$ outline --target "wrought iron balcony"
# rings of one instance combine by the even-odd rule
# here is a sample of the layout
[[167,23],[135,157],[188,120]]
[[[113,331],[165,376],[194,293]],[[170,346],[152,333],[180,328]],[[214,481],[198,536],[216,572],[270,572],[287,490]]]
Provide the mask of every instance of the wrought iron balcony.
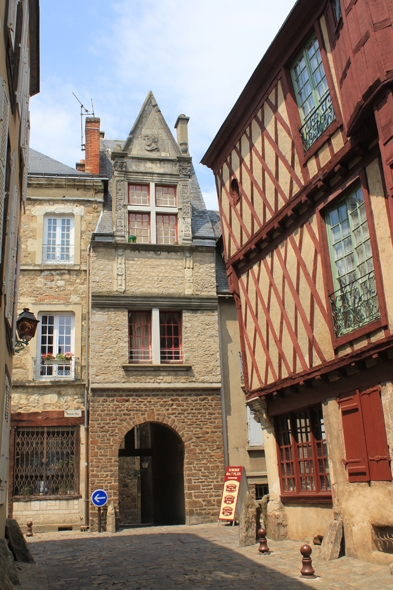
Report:
[[56,359],[50,362],[43,361],[42,358],[37,359],[33,358],[34,368],[34,380],[44,380],[48,381],[53,380],[81,380],[81,364],[79,359],[74,357],[70,363]]
[[74,245],[43,245],[42,260],[45,263],[51,263],[55,264],[70,263],[72,264],[74,261]]
[[313,109],[310,112],[307,116],[305,122],[301,128],[299,128],[304,151],[307,151],[318,139],[336,118],[333,107],[329,90],[322,96],[318,105]]
[[183,363],[183,358],[182,351],[180,348],[176,349],[162,349],[161,347],[160,352],[160,360],[161,364],[174,364],[179,363],[177,364]]
[[333,320],[334,330],[336,338],[340,337],[361,327],[379,318],[380,314],[379,300],[377,294],[374,271],[371,272],[352,282],[342,287],[329,296]]
[[138,364],[142,363],[145,364],[152,363],[152,351],[150,347],[150,349],[146,348],[147,349],[129,349],[129,353],[128,364]]

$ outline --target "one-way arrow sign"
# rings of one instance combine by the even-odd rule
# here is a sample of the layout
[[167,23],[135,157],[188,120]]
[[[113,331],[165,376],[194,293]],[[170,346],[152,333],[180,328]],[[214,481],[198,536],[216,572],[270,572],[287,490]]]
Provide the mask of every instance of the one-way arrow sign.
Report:
[[103,490],[102,489],[98,489],[94,491],[93,492],[91,496],[91,501],[92,501],[94,505],[99,507],[104,506],[107,502],[108,498],[108,494]]

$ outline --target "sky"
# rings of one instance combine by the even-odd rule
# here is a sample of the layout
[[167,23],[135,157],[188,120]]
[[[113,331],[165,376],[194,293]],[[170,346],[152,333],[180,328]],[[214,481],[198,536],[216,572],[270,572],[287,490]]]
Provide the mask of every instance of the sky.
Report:
[[147,95],[151,89],[169,127],[176,137],[174,125],[179,114],[188,115],[189,149],[207,207],[218,209],[213,174],[200,161],[295,2],[291,0],[197,0],[190,2],[175,0],[71,0],[64,2],[40,0],[40,93],[30,100],[31,122],[30,146],[34,149],[72,167],[85,155],[81,151],[81,129],[80,106],[73,93],[91,113],[93,100],[95,116],[101,118],[101,127],[107,139],[126,139]]

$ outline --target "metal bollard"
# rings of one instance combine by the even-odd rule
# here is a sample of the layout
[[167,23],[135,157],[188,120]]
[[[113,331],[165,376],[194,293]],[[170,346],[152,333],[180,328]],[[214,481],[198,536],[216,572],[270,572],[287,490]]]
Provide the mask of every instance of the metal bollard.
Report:
[[311,557],[312,550],[310,546],[305,544],[301,547],[300,552],[302,555],[302,567],[300,572],[303,577],[310,578],[315,578],[315,571],[312,566],[312,561]]
[[31,537],[33,536],[32,525],[33,527],[33,522],[31,521],[27,521],[27,528],[26,537]]
[[266,534],[266,530],[265,528],[261,528],[258,532],[259,544],[258,553],[264,555],[269,555],[271,552],[267,544]]

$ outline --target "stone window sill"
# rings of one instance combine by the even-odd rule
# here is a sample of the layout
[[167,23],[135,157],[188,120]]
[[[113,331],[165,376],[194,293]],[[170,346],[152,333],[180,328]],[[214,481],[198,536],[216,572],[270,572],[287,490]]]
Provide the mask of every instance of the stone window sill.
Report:
[[140,364],[136,363],[134,364],[123,364],[122,367],[125,370],[152,371],[188,371],[192,370],[192,365],[182,364]]
[[253,446],[248,446],[246,450],[248,451],[246,452],[258,451],[262,451],[264,450],[264,446],[262,445],[257,445]]

